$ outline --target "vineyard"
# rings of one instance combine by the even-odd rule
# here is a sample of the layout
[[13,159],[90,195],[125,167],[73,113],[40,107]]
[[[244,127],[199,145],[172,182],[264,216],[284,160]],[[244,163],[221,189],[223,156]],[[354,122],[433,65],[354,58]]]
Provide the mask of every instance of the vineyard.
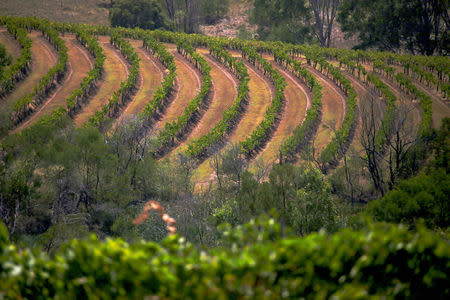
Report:
[[0,20],[0,279],[0,298],[131,298],[230,299],[328,298],[359,299],[391,296],[401,298],[448,297],[449,250],[448,137],[450,110],[450,58],[443,56],[422,56],[385,52],[324,48],[311,45],[224,38],[167,31],[55,22],[46,19],[2,16]]
[[302,162],[299,154],[303,148],[314,145],[318,164],[325,174],[341,165],[341,159],[349,149],[360,149],[361,119],[361,103],[370,98],[381,122],[376,135],[377,147],[382,148],[390,131],[396,105],[407,105],[412,112],[407,116],[417,125],[417,135],[426,135],[430,128],[439,128],[442,118],[450,116],[449,95],[449,59],[444,57],[423,57],[380,52],[320,48],[312,46],[239,40],[166,32],[58,23],[38,19],[2,17],[0,41],[11,51],[15,61],[1,74],[1,111],[4,121],[2,125],[4,136],[22,132],[37,123],[53,122],[57,125],[59,119],[69,116],[75,126],[94,126],[106,133],[132,117],[142,120],[142,126],[138,130],[141,137],[151,136],[155,138],[154,156],[159,159],[181,154],[192,160],[199,182],[207,182],[212,172],[210,159],[215,154],[237,145],[241,154],[250,165],[261,160],[268,164],[284,162]]

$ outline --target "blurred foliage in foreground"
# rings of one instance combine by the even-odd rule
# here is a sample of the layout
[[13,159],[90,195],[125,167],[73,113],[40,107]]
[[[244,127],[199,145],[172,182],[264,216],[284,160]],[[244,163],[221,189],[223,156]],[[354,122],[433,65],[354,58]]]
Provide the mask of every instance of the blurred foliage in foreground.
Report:
[[58,250],[52,258],[36,250],[19,250],[16,246],[8,244],[5,226],[1,225],[0,248],[0,289],[6,298],[57,298],[72,299],[141,298],[148,296],[152,299],[189,299],[193,298],[206,299],[264,298],[269,299],[306,297],[320,299],[335,297],[346,299],[360,299],[372,296],[378,297],[423,298],[444,299],[449,295],[450,248],[447,240],[419,225],[416,232],[401,226],[378,223],[359,231],[346,229],[330,236],[323,233],[315,233],[302,238],[283,237],[281,226],[272,219],[259,219],[233,229],[229,226],[223,227],[221,233],[222,247],[202,251],[175,235],[167,238],[160,244],[149,242],[127,243],[119,239],[108,239],[102,243],[93,237],[87,241],[74,241]]

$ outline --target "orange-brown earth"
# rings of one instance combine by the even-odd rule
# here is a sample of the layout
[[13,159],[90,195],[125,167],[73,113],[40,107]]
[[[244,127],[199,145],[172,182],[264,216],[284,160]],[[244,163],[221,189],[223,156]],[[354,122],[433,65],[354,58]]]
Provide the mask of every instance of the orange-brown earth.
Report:
[[128,69],[126,64],[119,51],[109,44],[109,38],[103,36],[98,38],[106,57],[104,67],[103,79],[99,82],[97,92],[88,102],[83,108],[81,112],[76,115],[74,119],[76,126],[80,127],[98,110],[109,101],[114,92],[118,90],[122,81],[126,80],[128,73]]

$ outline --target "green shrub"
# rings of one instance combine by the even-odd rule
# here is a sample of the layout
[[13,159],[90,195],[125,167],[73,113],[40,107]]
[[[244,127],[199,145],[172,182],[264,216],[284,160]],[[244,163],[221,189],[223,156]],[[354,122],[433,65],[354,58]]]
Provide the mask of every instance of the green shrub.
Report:
[[422,174],[416,177],[411,178],[400,183],[396,189],[391,191],[382,198],[371,202],[367,208],[366,213],[372,216],[377,220],[398,223],[404,223],[410,226],[414,226],[419,219],[424,219],[427,226],[431,228],[446,228],[450,226],[450,176],[442,169],[432,171],[428,174]]
[[412,232],[403,227],[383,224],[377,224],[361,231],[344,230],[331,236],[319,233],[300,238],[280,238],[280,225],[272,220],[252,222],[246,225],[223,231],[224,244],[230,246],[201,251],[177,236],[168,237],[160,244],[145,242],[129,244],[119,239],[111,239],[101,242],[94,238],[84,241],[75,240],[61,249],[52,257],[38,251],[20,250],[13,245],[4,248],[0,258],[0,289],[6,298],[44,298],[85,299],[114,298],[129,299],[151,297],[178,299],[235,299],[249,298],[256,299],[303,298],[326,299],[330,298],[357,299],[373,297],[418,298],[443,299],[448,297],[450,292],[447,275],[450,270],[450,248],[447,240],[420,227],[417,232]]

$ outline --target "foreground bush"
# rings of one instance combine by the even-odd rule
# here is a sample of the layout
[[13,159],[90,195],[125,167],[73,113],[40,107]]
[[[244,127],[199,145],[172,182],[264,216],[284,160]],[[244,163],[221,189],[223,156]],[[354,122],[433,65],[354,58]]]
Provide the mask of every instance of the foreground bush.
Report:
[[[82,298],[142,298],[146,296],[156,296],[173,299],[207,298],[212,299],[265,298],[271,299],[304,297],[322,299],[336,296],[343,299],[379,296],[442,299],[449,296],[450,249],[448,241],[421,227],[415,233],[394,225],[377,224],[362,231],[345,230],[330,236],[319,233],[300,238],[277,238],[282,233],[278,224],[270,220],[264,223],[254,223],[223,231],[222,248],[200,251],[176,236],[169,237],[161,244],[146,242],[128,244],[121,240],[108,240],[101,242],[94,238],[88,241],[74,241],[61,249],[52,257],[36,251],[20,250],[15,245],[8,245],[4,232],[0,238],[0,293],[7,298],[41,298],[52,297],[61,299]],[[7,232],[3,225],[0,231]]]

